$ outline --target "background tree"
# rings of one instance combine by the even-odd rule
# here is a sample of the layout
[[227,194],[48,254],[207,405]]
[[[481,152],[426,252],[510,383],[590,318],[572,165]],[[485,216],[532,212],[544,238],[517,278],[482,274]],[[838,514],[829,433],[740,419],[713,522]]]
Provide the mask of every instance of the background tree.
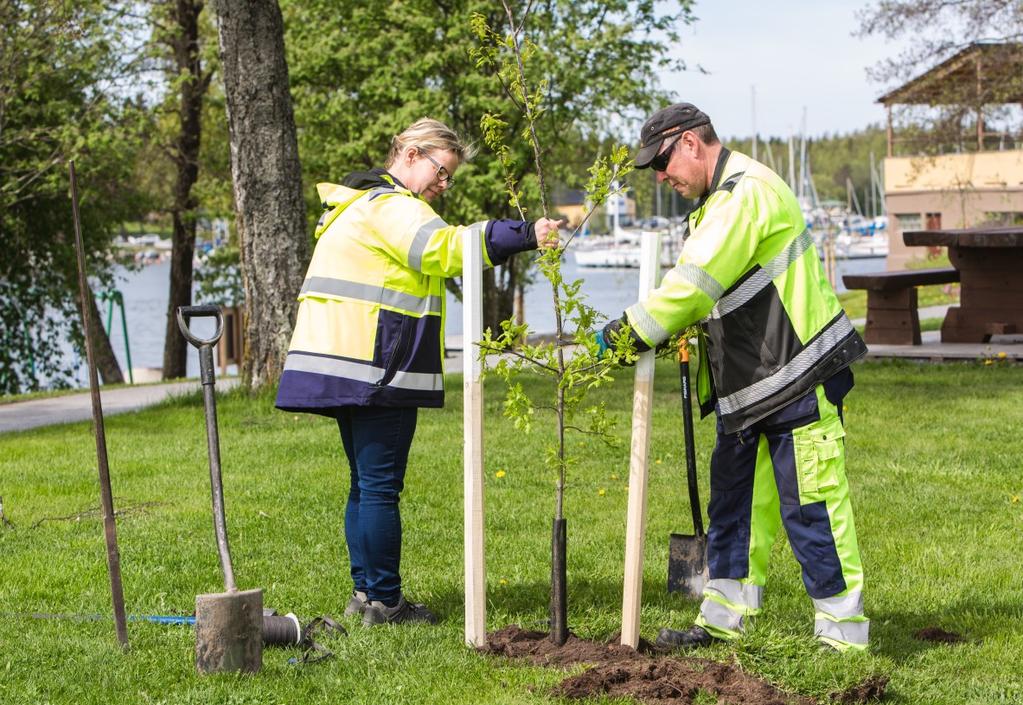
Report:
[[152,49],[162,69],[167,90],[164,104],[157,109],[171,114],[167,144],[162,146],[165,156],[173,166],[174,175],[168,196],[172,227],[172,244],[168,303],[165,332],[162,375],[165,380],[186,376],[187,343],[179,332],[174,312],[180,306],[192,304],[193,260],[195,251],[197,211],[200,203],[193,189],[199,177],[200,154],[204,97],[213,74],[206,38],[211,32],[202,33],[201,16],[204,0],[154,0],[149,8],[152,38]]
[[[71,3],[54,0],[0,0],[0,147],[0,317],[0,394],[70,384],[73,368],[64,348],[70,338],[84,357],[76,300],[78,290],[66,161],[76,159],[88,273],[100,287],[110,285],[110,243],[116,227],[139,207],[137,192],[133,191],[130,172],[139,143],[139,105],[120,96],[127,95],[122,78],[129,72],[122,43],[125,16],[115,5],[93,0]],[[96,328],[91,333],[96,344],[98,367],[105,383],[124,381],[96,311]]]
[[[407,0],[385,3],[365,3],[354,0],[283,0],[296,118],[301,125],[300,148],[306,174],[314,181],[338,179],[351,170],[382,165],[391,137],[416,119],[428,115],[446,122],[467,138],[481,143],[480,116],[487,112],[509,116],[508,135],[521,135],[526,124],[494,69],[478,72],[468,56],[475,43],[468,19],[478,11],[492,27],[506,20],[501,4],[485,0]],[[541,73],[548,79],[544,110],[536,125],[550,182],[580,188],[588,177],[586,169],[601,152],[603,135],[667,99],[657,87],[656,70],[681,63],[668,59],[666,46],[679,42],[678,28],[692,20],[689,1],[662,3],[622,0],[564,0],[531,4],[538,56],[528,80],[536,81]],[[493,154],[482,154],[459,170],[458,184],[437,206],[443,217],[452,222],[470,222],[488,217],[514,217],[505,193],[505,172]],[[516,259],[486,274],[485,324],[495,328],[511,314],[515,288],[521,281],[528,257]],[[522,138],[509,140],[511,168],[523,191],[523,204],[531,217],[539,217],[539,201],[531,146]],[[310,199],[310,212],[318,215],[319,205]],[[305,191],[312,200],[315,192],[308,184]]]
[[285,51],[281,11],[276,0],[216,0],[215,7],[231,144],[231,167],[246,303],[242,376],[246,384],[255,387],[275,383],[282,371],[297,308],[297,297],[311,250],[302,191],[302,183]]

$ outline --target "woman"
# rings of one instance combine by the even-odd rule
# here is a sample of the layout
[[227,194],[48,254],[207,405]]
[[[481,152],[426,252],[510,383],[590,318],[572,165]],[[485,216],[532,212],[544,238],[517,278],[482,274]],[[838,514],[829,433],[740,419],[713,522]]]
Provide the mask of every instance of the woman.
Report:
[[482,239],[485,264],[498,265],[520,251],[557,246],[559,220],[541,219],[533,223],[511,220],[491,220],[467,226],[448,226],[428,204],[453,186],[456,169],[472,154],[452,130],[436,120],[423,118],[393,138],[386,168],[348,174],[340,185],[318,184],[325,211],[316,228],[317,244],[299,297],[300,307],[276,402],[278,409],[318,413],[336,418],[351,472],[351,486],[345,514],[345,530],[354,589],[344,614],[362,614],[364,624],[419,622],[436,623],[436,618],[425,606],[408,601],[402,593],[400,573],[401,524],[398,504],[419,407],[440,407],[443,403],[442,376],[445,278],[461,274],[463,242],[466,237]]

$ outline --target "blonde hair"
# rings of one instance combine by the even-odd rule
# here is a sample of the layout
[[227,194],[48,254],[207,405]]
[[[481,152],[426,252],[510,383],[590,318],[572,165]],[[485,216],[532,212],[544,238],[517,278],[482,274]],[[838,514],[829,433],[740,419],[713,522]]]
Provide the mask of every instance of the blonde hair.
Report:
[[429,152],[433,150],[450,151],[454,153],[460,162],[469,161],[476,153],[476,147],[471,144],[464,144],[453,130],[439,121],[425,117],[416,121],[401,133],[393,137],[388,156],[386,167],[390,167],[397,162],[402,152],[409,147],[414,147],[423,152]]

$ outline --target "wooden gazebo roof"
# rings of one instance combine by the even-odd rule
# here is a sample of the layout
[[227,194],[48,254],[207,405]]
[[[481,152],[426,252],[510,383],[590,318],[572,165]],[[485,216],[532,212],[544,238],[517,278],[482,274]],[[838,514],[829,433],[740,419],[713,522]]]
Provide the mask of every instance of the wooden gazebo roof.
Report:
[[968,46],[930,70],[882,96],[876,101],[887,106],[898,104],[952,105],[978,105],[978,100],[984,103],[1023,103],[1023,43],[999,43],[977,42]]
[[878,98],[877,102],[886,106],[888,113],[888,155],[892,156],[892,129],[891,110],[893,105],[956,105],[968,107],[977,112],[978,149],[983,149],[983,105],[1023,103],[1023,42],[975,42],[962,49],[930,70]]

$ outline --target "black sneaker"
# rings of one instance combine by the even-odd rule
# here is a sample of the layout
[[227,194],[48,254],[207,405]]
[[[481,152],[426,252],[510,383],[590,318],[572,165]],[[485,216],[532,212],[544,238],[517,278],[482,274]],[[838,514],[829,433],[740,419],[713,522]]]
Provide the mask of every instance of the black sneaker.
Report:
[[661,629],[656,640],[657,647],[666,650],[706,647],[718,640],[703,628],[695,625],[685,631],[679,631],[666,628]]
[[403,624],[410,623],[437,624],[437,618],[425,605],[410,603],[402,596],[394,607],[387,607],[383,602],[375,601],[368,602],[363,614],[363,626],[371,626],[381,624]]
[[369,602],[366,593],[354,589],[350,598],[344,611],[344,616],[363,615]]

